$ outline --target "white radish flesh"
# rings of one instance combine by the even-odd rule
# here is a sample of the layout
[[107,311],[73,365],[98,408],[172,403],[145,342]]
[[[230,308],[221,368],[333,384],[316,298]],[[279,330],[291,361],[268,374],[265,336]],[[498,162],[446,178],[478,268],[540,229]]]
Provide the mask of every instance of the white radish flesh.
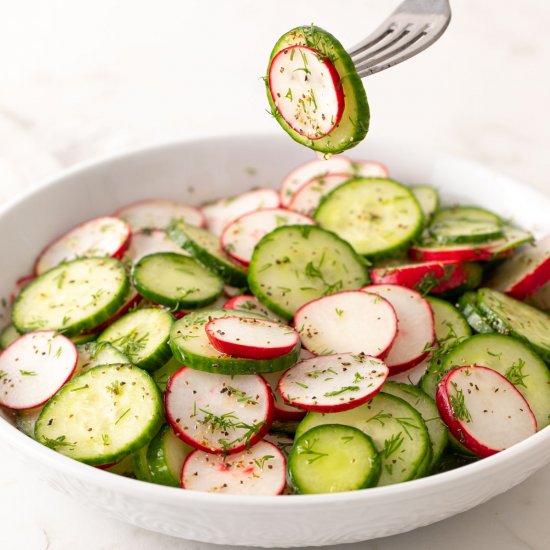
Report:
[[30,409],[43,404],[59,390],[72,375],[77,363],[78,357],[76,346],[67,338],[53,331],[30,332],[19,338],[4,350],[0,356],[0,405],[17,410]]
[[352,161],[346,157],[342,156],[333,156],[327,159],[317,159],[304,163],[296,168],[286,176],[281,185],[280,193],[281,197],[281,206],[288,207],[294,195],[300,188],[313,179],[326,176],[332,173],[349,173],[352,169]]
[[206,334],[214,348],[225,354],[252,359],[268,359],[287,354],[298,344],[299,336],[291,327],[270,321],[254,318],[230,316],[213,319],[205,325]]
[[365,292],[378,295],[388,301],[394,308],[398,323],[398,329],[396,338],[384,359],[392,374],[410,369],[417,365],[427,356],[435,338],[434,322],[433,313],[429,304],[418,292],[398,285],[371,285],[363,288]]
[[255,247],[264,236],[279,227],[290,225],[314,225],[315,223],[312,219],[299,213],[279,208],[274,209],[266,209],[246,214],[237,219],[228,225],[223,232],[221,238],[221,243],[227,254],[244,265],[249,264]]
[[350,174],[328,174],[328,175],[316,177],[309,181],[299,188],[290,201],[288,208],[307,216],[312,216],[315,212],[322,198],[334,189],[343,183],[355,177]]
[[[304,417],[305,411],[286,403],[282,397],[278,389],[279,381],[286,371],[282,370],[277,372],[269,373],[263,373],[262,376],[267,382],[271,389],[274,401],[274,420],[284,422],[300,421]],[[315,357],[312,353],[302,348],[300,352],[300,361],[303,361]]]
[[37,260],[35,267],[35,274],[39,275],[58,265],[62,262],[85,257],[121,257],[129,243],[131,233],[129,225],[125,222],[115,217],[99,217],[77,226],[46,247]]
[[195,226],[204,227],[205,223],[204,217],[199,209],[185,204],[173,201],[161,199],[147,199],[126,206],[118,210],[114,215],[126,221],[134,232],[146,229],[163,229],[170,225],[174,220],[182,220],[186,223]]
[[483,457],[491,455],[508,448],[537,432],[536,420],[527,402],[511,382],[492,369],[480,366],[464,366],[452,370],[438,385],[436,400],[441,416],[454,436],[473,453]]
[[258,210],[269,208],[276,208],[280,205],[278,193],[271,189],[256,189],[242,194],[213,201],[202,206],[202,212],[206,220],[207,228],[217,236],[220,236],[227,225],[244,214]]
[[144,230],[133,233],[130,245],[125,255],[134,263],[137,263],[141,258],[150,254],[165,252],[171,252],[185,255],[189,254],[180,247],[171,239],[167,236],[164,230],[160,229],[153,229],[151,230]]
[[286,322],[280,317],[270,311],[253,295],[240,295],[228,300],[223,306],[223,308],[244,311],[249,311],[254,313],[258,313],[265,316],[270,320],[282,323]]
[[398,373],[390,375],[387,380],[398,382],[414,385],[418,385],[426,372],[430,364],[430,356],[427,356],[424,360],[417,365],[405,371]]
[[303,306],[295,313],[294,326],[299,333],[304,347],[313,353],[320,355],[340,353],[361,353],[376,357],[383,355],[390,347],[397,334],[397,319],[394,309],[387,300],[361,291],[345,291],[317,299]]
[[488,286],[521,300],[532,294],[550,280],[550,235],[538,241],[535,246],[528,246],[506,261],[497,268],[488,282]]
[[257,375],[237,375],[233,376],[212,374],[184,367],[171,377],[165,395],[166,416],[173,429],[182,440],[195,448],[211,453],[236,453],[260,440],[270,427],[273,413],[273,399],[268,386],[264,379]]
[[338,354],[321,356],[305,360],[288,369],[281,378],[278,388],[280,393],[287,403],[292,404],[302,409],[320,412],[333,412],[346,410],[356,407],[370,399],[380,390],[388,375],[389,369],[380,359],[360,354]]
[[265,441],[261,441],[253,447],[240,453],[227,456],[218,456],[199,451],[194,451],[187,457],[182,470],[182,487],[187,490],[236,495],[269,496],[281,494],[285,488],[286,478],[286,460],[281,451],[273,444]]
[[320,56],[318,51],[304,46],[292,46],[282,50],[272,59],[268,76],[270,92],[274,103],[282,118],[296,131],[300,134],[314,140],[328,135],[340,121],[344,108],[344,96],[338,73],[330,60]]

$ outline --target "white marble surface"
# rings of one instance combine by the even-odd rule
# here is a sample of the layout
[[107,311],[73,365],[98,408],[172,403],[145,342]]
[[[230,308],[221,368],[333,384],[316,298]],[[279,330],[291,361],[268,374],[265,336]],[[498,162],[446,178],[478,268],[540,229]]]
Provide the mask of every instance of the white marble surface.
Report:
[[[251,0],[157,0],[98,0],[0,1],[0,201],[77,162],[162,140],[235,132],[279,131],[264,110],[266,103],[260,78],[273,41],[289,27],[312,21],[331,30],[346,44],[353,44],[378,23],[397,2],[385,0],[280,0],[276,4]],[[385,138],[395,136],[474,158],[550,192],[550,73],[550,3],[546,0],[504,3],[496,0],[454,0],[454,19],[442,41],[418,58],[365,81],[372,110],[371,135]],[[189,549],[206,550],[210,545],[182,541],[150,533],[103,517],[79,506],[34,480],[0,444],[0,548],[8,550]],[[354,546],[358,548],[384,550],[413,549],[543,549],[549,547],[550,533],[547,510],[550,481],[550,466],[505,495],[462,515],[411,533]]]

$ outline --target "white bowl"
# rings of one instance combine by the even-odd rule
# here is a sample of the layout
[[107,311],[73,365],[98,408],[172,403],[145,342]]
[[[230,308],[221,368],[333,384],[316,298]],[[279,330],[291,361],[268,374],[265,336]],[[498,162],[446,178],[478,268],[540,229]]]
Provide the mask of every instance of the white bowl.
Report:
[[[550,461],[550,430],[546,429],[508,450],[494,456],[450,472],[393,486],[329,495],[262,497],[239,497],[193,492],[145,483],[113,475],[69,459],[35,442],[15,429],[9,415],[0,413],[0,440],[29,465],[29,471],[37,474],[51,485],[87,505],[101,510],[114,517],[147,529],[178,537],[216,543],[270,547],[312,546],[361,541],[403,532],[438,521],[471,508],[513,487]],[[0,213],[0,235],[4,236],[0,296],[8,296],[16,279],[30,271],[34,258],[44,245],[67,229],[85,219],[112,212],[124,204],[146,197],[167,197],[197,204],[205,200],[242,191],[254,186],[277,186],[285,174],[300,162],[311,158],[310,152],[282,136],[254,136],[210,139],[165,145],[83,166],[66,173],[6,207]],[[388,165],[392,177],[406,183],[430,183],[439,187],[446,199],[478,204],[491,208],[539,234],[549,230],[550,200],[539,192],[471,162],[418,150],[402,144],[372,142],[368,139],[350,155],[379,160]]]

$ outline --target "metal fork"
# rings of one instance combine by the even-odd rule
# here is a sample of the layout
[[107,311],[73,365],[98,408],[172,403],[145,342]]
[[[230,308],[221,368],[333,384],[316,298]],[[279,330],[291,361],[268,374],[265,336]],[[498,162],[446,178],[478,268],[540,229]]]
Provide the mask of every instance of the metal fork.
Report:
[[397,8],[377,29],[366,38],[348,51],[356,67],[358,74],[362,78],[389,68],[419,53],[435,42],[445,31],[451,19],[451,10],[448,0],[405,0]]

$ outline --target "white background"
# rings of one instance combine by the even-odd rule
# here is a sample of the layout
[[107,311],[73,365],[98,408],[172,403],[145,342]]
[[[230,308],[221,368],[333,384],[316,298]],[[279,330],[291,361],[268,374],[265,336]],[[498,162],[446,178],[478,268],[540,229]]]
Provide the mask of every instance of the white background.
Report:
[[[276,2],[245,0],[115,0],[0,1],[0,201],[79,161],[173,138],[260,131],[281,132],[267,113],[261,77],[271,48],[278,36],[293,26],[312,22],[333,32],[347,46],[361,40],[398,2],[391,0],[280,0]],[[417,58],[365,81],[372,112],[370,136],[411,141],[473,158],[550,192],[550,2],[546,0],[503,1],[493,0],[454,0],[452,24],[441,41]],[[5,452],[0,441],[0,549],[13,550],[207,549],[212,547],[161,536],[119,523],[87,510],[38,483]],[[460,516],[412,533],[348,547],[385,550],[410,549],[541,549],[549,547],[548,495],[550,491],[550,467],[509,493]]]

